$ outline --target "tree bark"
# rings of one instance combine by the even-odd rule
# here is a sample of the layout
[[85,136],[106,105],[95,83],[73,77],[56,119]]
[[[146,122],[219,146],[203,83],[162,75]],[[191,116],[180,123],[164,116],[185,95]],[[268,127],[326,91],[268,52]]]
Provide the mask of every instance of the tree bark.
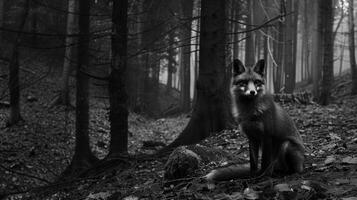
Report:
[[186,127],[176,139],[162,151],[165,151],[181,145],[195,143],[205,138],[211,134],[223,130],[226,126],[226,121],[228,114],[227,108],[226,110],[224,93],[226,89],[225,80],[225,44],[226,40],[225,33],[225,1],[207,0],[201,0],[201,11],[200,50],[199,55],[200,59],[199,64],[199,75],[197,83],[197,98],[190,121]]
[[[291,15],[286,16],[286,22],[284,36],[284,58],[285,80],[285,92],[288,93],[293,93],[293,92],[295,85],[295,73],[296,67],[294,61],[295,60],[294,56],[294,39],[295,41],[294,32],[294,15],[290,14]],[[293,0],[287,0],[287,13],[289,13],[293,11]]]
[[168,59],[167,70],[167,78],[166,93],[168,93],[169,94],[172,88],[172,80],[173,72],[175,67],[174,63],[175,63],[174,55],[175,57],[174,42],[174,35],[171,31],[168,36],[169,38],[168,42],[169,42],[168,56],[167,61]]
[[253,24],[253,1],[255,0],[247,0],[247,6],[248,6],[247,10],[248,10],[246,22],[247,23],[246,28],[246,38],[247,38],[245,42],[245,65],[248,66],[253,66],[255,62],[254,47],[255,47],[254,42],[254,35],[252,31],[251,32],[251,28]]
[[[65,46],[66,46],[64,58],[62,75],[61,80],[61,87],[60,98],[58,103],[64,105],[69,106],[70,104],[69,91],[69,77],[71,70],[71,65],[73,58],[73,46],[75,42],[75,38],[72,36],[67,36],[65,42]],[[76,29],[75,20],[76,4],[76,0],[68,0],[68,4],[67,23],[67,35],[70,35],[75,33],[75,27]]]
[[191,106],[190,89],[191,84],[190,83],[190,78],[191,80],[190,73],[190,66],[191,60],[190,62],[191,54],[191,21],[193,10],[193,0],[180,0],[182,17],[188,21],[182,26],[181,35],[181,43],[182,47],[181,54],[181,64],[182,64],[181,68],[183,71],[183,75],[181,81],[182,86],[181,91],[181,102],[182,112],[186,112],[190,111]]
[[89,140],[89,77],[82,71],[87,71],[89,67],[89,26],[90,2],[86,0],[79,0],[79,32],[78,59],[76,77],[76,124],[75,122],[76,128],[75,151],[71,163],[65,170],[62,174],[61,178],[65,179],[80,175],[80,172],[91,167],[98,160],[93,154],[90,147]]
[[357,94],[357,67],[355,55],[355,41],[354,22],[354,9],[353,0],[349,0],[349,15],[348,19],[349,33],[349,46],[350,62],[352,77],[352,85],[351,94],[353,95]]
[[319,81],[320,83],[321,75],[321,71],[322,55],[323,51],[322,46],[322,34],[320,30],[322,29],[322,22],[321,24],[322,17],[320,12],[319,11],[319,0],[313,2],[313,5],[310,14],[311,12],[312,18],[312,27],[311,25],[312,33],[312,50],[311,59],[312,77],[313,87],[312,92],[315,99],[319,99],[320,88]]
[[144,26],[144,31],[142,43],[145,51],[145,55],[143,57],[143,69],[144,67],[143,76],[143,80],[144,82],[140,99],[141,99],[142,103],[143,111],[152,117],[158,117],[159,110],[158,99],[158,90],[159,82],[158,84],[157,74],[159,70],[158,57],[157,52],[154,50],[158,42],[156,38],[161,32],[163,27],[160,22],[158,11],[160,6],[159,1],[151,0],[144,0],[144,4],[143,7],[145,11]]
[[278,31],[277,35],[278,41],[276,42],[275,43],[276,48],[274,50],[276,56],[276,62],[277,66],[276,67],[276,71],[274,81],[274,90],[276,93],[280,93],[282,89],[282,84],[283,64],[283,60],[284,44],[283,46],[284,40],[284,34],[283,34],[285,27],[283,26],[285,26],[283,22],[279,21],[278,24]]
[[[21,32],[18,32],[12,45],[12,49],[11,57],[9,65],[9,81],[8,86],[9,84],[10,102],[10,111],[9,118],[7,122],[7,126],[10,126],[16,123],[22,119],[20,112],[20,94],[19,71],[19,62],[18,58],[19,50],[19,45],[22,37]],[[20,22],[18,26],[18,30],[23,31],[25,26],[26,20],[28,18],[30,6],[28,5],[30,4],[29,0],[26,0],[25,3],[22,14],[20,17]]]
[[112,52],[111,71],[109,81],[109,94],[110,110],[109,117],[111,126],[110,131],[111,137],[109,149],[109,155],[116,155],[122,153],[127,153],[128,139],[128,117],[129,113],[127,107],[127,100],[128,98],[125,86],[125,78],[127,63],[127,37],[128,33],[127,26],[127,20],[128,0],[119,0],[113,2],[112,21]]
[[333,29],[334,13],[333,0],[319,0],[319,12],[321,12],[322,28],[321,32],[323,37],[322,39],[324,48],[322,69],[323,71],[322,75],[321,92],[319,99],[319,103],[322,105],[326,105],[330,103],[331,90],[334,78],[333,75]]
[[[0,27],[3,27],[4,23],[4,4],[5,0],[0,0]],[[2,44],[3,36],[3,34],[1,30],[0,32],[0,44]]]

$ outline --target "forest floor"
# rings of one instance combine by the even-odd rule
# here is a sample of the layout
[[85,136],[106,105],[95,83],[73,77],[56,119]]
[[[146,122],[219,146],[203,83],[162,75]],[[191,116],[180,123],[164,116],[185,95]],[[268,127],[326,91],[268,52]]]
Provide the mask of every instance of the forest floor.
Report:
[[[63,183],[54,182],[69,163],[74,151],[74,110],[68,110],[61,106],[50,106],[58,91],[60,80],[51,73],[43,72],[44,66],[40,63],[29,70],[22,70],[21,111],[24,121],[12,127],[4,127],[9,109],[0,105],[0,199],[114,199],[253,199],[341,199],[348,200],[357,199],[357,96],[348,96],[349,83],[347,75],[338,79],[335,85],[333,102],[328,107],[315,104],[304,105],[295,103],[283,104],[283,106],[293,118],[302,136],[306,149],[306,160],[304,173],[277,178],[265,178],[246,180],[234,180],[218,183],[213,189],[201,178],[213,166],[207,166],[200,170],[195,177],[179,180],[174,183],[163,180],[164,168],[167,157],[143,156],[131,157],[123,161],[126,165],[113,166],[90,178],[78,179]],[[129,141],[129,151],[131,155],[151,154],[161,148],[160,144],[167,144],[173,140],[187,124],[190,115],[183,115],[155,120],[131,113],[129,119],[130,134]],[[92,149],[97,157],[104,158],[107,153],[109,140],[108,101],[100,97],[100,89],[93,89],[91,101],[90,137]],[[237,130],[226,130],[221,135],[209,138],[204,142],[214,148],[222,149],[248,161],[248,148],[245,136]],[[1,102],[7,101],[6,93],[1,93],[6,90],[7,76],[0,76],[0,92],[5,98],[0,99]],[[5,75],[4,67],[0,67],[0,75]],[[73,92],[74,83],[71,83]]]

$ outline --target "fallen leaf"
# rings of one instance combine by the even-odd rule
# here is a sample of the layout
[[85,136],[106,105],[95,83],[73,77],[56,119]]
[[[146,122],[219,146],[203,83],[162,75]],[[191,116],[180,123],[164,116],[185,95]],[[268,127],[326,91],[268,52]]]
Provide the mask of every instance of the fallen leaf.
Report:
[[350,183],[351,182],[347,179],[340,178],[342,179],[336,179],[335,184],[337,185],[341,185]]
[[111,196],[111,193],[109,192],[98,192],[100,193],[92,194],[92,193],[87,196],[85,200],[104,200]]
[[342,163],[349,164],[357,164],[357,157],[346,156],[348,157],[343,158]]
[[348,197],[346,198],[341,198],[341,200],[357,200],[357,197]]
[[257,191],[251,188],[245,188],[243,194],[245,199],[254,200],[259,199],[259,195],[260,191]]
[[288,184],[284,183],[282,184],[278,184],[274,186],[274,189],[279,192],[284,192],[288,191],[289,192],[293,191],[293,190]]
[[123,200],[138,200],[139,198],[140,197],[132,196],[133,195],[125,197],[124,196]]
[[335,156],[331,155],[329,157],[328,155],[324,162],[325,165],[327,165],[335,162],[336,160]]

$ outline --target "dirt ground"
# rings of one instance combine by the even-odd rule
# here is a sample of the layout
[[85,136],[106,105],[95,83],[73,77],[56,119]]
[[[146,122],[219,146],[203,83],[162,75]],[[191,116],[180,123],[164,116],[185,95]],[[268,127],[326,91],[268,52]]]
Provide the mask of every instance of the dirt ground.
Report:
[[[139,155],[122,159],[118,164],[107,166],[99,173],[87,178],[60,183],[53,182],[69,163],[74,149],[74,110],[66,110],[63,106],[49,107],[58,90],[58,78],[43,71],[43,64],[38,64],[29,71],[22,71],[21,111],[24,121],[13,127],[6,128],[5,123],[8,113],[8,108],[0,106],[0,199],[142,199],[341,199],[348,200],[357,199],[357,96],[348,96],[349,82],[343,81],[348,78],[340,78],[335,85],[333,103],[323,107],[316,104],[305,105],[294,103],[283,104],[283,106],[293,118],[302,136],[306,149],[305,173],[276,178],[266,178],[225,181],[212,186],[207,184],[201,177],[211,169],[225,163],[213,163],[199,170],[195,176],[172,182],[165,181],[163,177],[165,164],[167,157],[144,156],[144,154],[151,154],[161,148],[160,144],[150,145],[149,140],[166,144],[173,140],[190,119],[185,115],[154,120],[132,113],[129,119],[130,134],[129,141],[129,151],[131,155]],[[91,101],[91,115],[90,126],[91,146],[97,157],[102,158],[107,154],[109,138],[108,101],[102,98],[97,98],[99,89],[93,89]],[[225,150],[233,154],[239,159],[248,160],[248,148],[246,138],[237,130],[226,130],[219,135],[206,140],[205,144],[211,147]],[[0,95],[6,88],[6,78],[0,78]],[[7,101],[6,97],[0,101]]]

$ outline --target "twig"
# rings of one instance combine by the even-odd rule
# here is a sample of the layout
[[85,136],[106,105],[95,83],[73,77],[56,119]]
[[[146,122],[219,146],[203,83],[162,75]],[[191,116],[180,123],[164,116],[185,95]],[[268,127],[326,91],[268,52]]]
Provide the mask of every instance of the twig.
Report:
[[18,174],[24,176],[31,178],[33,178],[39,180],[43,182],[49,183],[51,182],[47,180],[33,175],[28,174],[21,172],[19,172],[15,170],[13,170],[4,166],[0,164],[0,168],[4,169],[2,170],[10,171],[10,172]]

